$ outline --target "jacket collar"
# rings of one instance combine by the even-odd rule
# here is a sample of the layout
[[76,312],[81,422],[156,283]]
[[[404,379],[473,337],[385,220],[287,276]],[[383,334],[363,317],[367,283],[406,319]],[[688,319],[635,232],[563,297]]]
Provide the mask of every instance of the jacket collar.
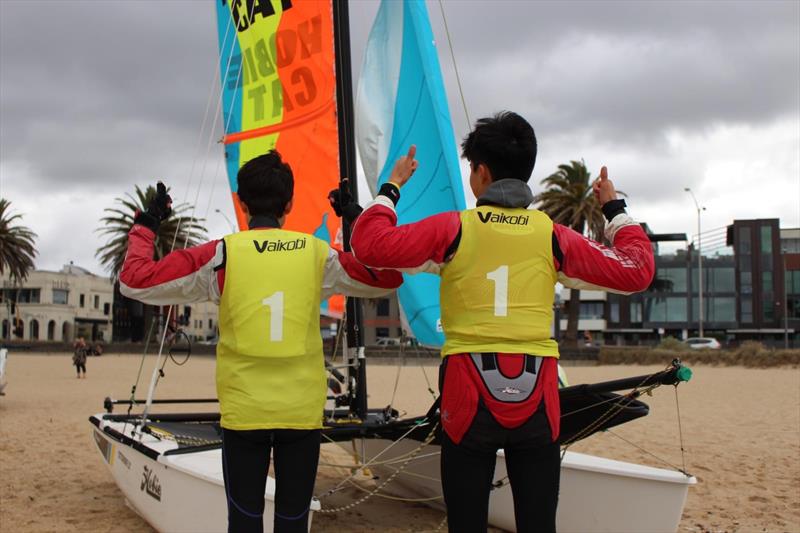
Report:
[[281,228],[279,223],[277,219],[269,215],[255,215],[250,218],[249,224],[249,229],[253,230],[254,229]]
[[502,179],[492,183],[477,201],[476,206],[489,205],[493,205],[502,207],[521,208],[527,208],[533,201],[533,195],[531,190],[527,183],[517,179]]

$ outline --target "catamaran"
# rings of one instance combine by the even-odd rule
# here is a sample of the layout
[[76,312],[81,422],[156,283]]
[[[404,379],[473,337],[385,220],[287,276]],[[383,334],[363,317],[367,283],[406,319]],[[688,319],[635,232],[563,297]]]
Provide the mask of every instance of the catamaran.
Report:
[[[222,117],[226,161],[233,194],[240,164],[274,147],[288,160],[298,177],[293,210],[284,227],[313,234],[333,245],[348,247],[349,228],[335,217],[324,196],[330,189],[350,187],[355,198],[356,154],[355,128],[359,130],[358,148],[371,190],[387,179],[391,164],[413,139],[422,168],[430,170],[407,185],[398,215],[400,224],[446,210],[466,208],[453,132],[433,35],[424,1],[382,2],[371,33],[360,80],[357,114],[353,108],[347,2],[302,0],[242,1],[216,0],[222,92],[215,117]],[[152,406],[214,403],[216,399],[154,399],[164,352],[162,341],[146,400],[135,398],[135,385],[128,400],[105,399],[105,411],[90,417],[95,444],[129,505],[160,532],[224,531],[227,524],[226,499],[222,475],[219,412],[155,413]],[[361,451],[355,458],[355,470],[369,469],[378,476],[375,487],[352,505],[363,503],[381,491],[442,506],[439,473],[439,429],[437,404],[421,416],[401,418],[396,410],[368,408],[365,352],[361,334],[361,308],[357,299],[325,301],[322,313],[344,317],[345,329],[342,367],[330,365],[332,392],[325,414],[324,438]],[[558,528],[565,531],[674,531],[678,527],[689,486],[696,482],[690,474],[610,460],[567,451],[563,456]],[[691,372],[676,361],[660,373],[601,383],[562,388],[561,443],[566,446],[591,434],[646,415],[649,407],[638,399],[643,392],[688,380]],[[408,277],[398,292],[406,321],[421,344],[434,347],[443,345],[438,298],[438,277],[426,274]],[[514,530],[513,503],[500,450],[490,505],[489,524],[508,530]],[[264,531],[272,531],[274,481],[269,478],[265,493]],[[323,493],[309,503],[312,512],[333,512]],[[246,228],[246,220],[233,196],[240,227]],[[128,405],[127,413],[113,413],[117,405]]]

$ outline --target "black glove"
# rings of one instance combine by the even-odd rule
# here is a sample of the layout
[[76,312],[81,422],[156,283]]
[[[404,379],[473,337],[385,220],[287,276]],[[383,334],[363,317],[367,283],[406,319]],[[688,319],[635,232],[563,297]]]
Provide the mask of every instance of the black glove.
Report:
[[171,197],[167,193],[167,188],[160,180],[157,184],[155,197],[150,201],[145,212],[137,211],[134,220],[134,224],[139,224],[149,228],[157,234],[161,222],[165,220],[171,215],[172,211],[171,207],[172,203]]
[[342,218],[349,223],[352,223],[360,214],[363,210],[353,199],[348,187],[345,186],[343,194],[341,189],[335,189],[329,192],[328,198],[334,211],[337,216]]

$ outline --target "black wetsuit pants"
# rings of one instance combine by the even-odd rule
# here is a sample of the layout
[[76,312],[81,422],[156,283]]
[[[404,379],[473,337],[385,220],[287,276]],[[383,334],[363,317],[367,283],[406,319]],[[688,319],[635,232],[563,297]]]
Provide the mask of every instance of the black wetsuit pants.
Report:
[[274,523],[274,533],[307,532],[309,511],[319,459],[321,431],[280,429],[270,430],[246,430],[242,431],[223,429],[223,470],[227,497],[229,533],[263,533],[264,496],[271,454],[274,460],[274,470],[276,485]]
[[538,532],[548,533],[556,531],[555,521],[560,479],[560,449],[558,444],[552,442],[543,404],[527,422],[518,428],[506,429],[495,420],[483,404],[479,403],[478,409],[469,429],[459,444],[455,443],[442,431],[441,470],[444,497],[448,513],[448,526],[451,533],[486,532],[488,524],[488,505],[494,475],[497,449],[504,448],[505,460],[513,497],[517,532],[521,533]]

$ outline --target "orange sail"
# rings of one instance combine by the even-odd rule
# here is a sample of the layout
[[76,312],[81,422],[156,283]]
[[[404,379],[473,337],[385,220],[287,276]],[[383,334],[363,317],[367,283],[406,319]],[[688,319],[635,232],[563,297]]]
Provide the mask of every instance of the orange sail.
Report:
[[[284,228],[311,234],[338,248],[342,226],[327,201],[327,192],[339,186],[339,137],[336,114],[336,90],[332,0],[263,0],[257,1],[217,0],[218,24],[226,164],[239,227],[246,228],[247,223],[238,202],[236,177],[240,167],[249,160],[276,148],[292,168],[295,180],[293,209],[287,217]],[[342,298],[338,297],[329,301],[327,312],[334,315],[342,315]]]

